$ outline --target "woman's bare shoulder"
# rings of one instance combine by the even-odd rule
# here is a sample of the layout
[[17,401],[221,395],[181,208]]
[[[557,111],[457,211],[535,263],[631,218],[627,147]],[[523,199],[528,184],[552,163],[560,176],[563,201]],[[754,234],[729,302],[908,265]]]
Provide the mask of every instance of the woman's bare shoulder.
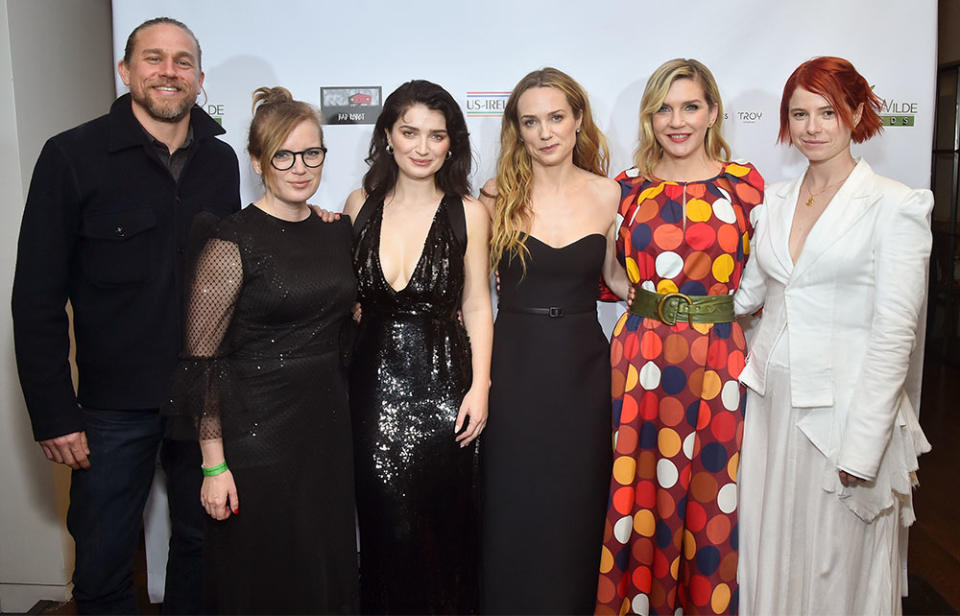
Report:
[[350,193],[346,201],[343,212],[349,216],[353,220],[355,220],[358,213],[366,200],[367,196],[363,188],[358,188]]
[[586,184],[594,201],[601,203],[605,206],[611,208],[615,211],[618,208],[621,195],[621,189],[618,182],[605,176],[589,173],[589,177]]

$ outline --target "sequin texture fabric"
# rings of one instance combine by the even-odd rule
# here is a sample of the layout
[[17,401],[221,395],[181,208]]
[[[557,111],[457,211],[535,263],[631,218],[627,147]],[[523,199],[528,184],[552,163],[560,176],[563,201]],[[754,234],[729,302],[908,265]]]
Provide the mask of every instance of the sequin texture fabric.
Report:
[[284,613],[349,612],[357,609],[357,570],[354,531],[352,455],[346,381],[340,353],[342,330],[347,326],[357,287],[350,262],[351,233],[347,221],[326,224],[313,214],[299,223],[280,220],[251,205],[217,225],[212,238],[202,244],[188,289],[184,351],[174,379],[170,402],[163,408],[170,436],[206,439],[222,437],[225,458],[237,488],[241,512],[223,521],[208,520],[204,549],[204,583],[209,611],[220,613]]
[[406,288],[394,290],[384,278],[379,259],[383,203],[367,201],[357,218],[354,259],[363,314],[351,367],[350,391],[354,422],[357,481],[357,500],[361,549],[361,612],[366,613],[476,613],[477,596],[477,452],[475,444],[462,449],[455,441],[454,425],[462,399],[472,379],[469,340],[457,316],[464,285],[464,249],[454,230],[451,208],[464,208],[461,199],[447,196],[438,206],[418,262]]

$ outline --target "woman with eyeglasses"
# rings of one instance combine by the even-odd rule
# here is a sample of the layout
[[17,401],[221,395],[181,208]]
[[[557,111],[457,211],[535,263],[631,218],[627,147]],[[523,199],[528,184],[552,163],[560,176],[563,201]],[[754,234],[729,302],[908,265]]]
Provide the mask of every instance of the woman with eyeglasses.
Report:
[[166,412],[170,436],[199,438],[203,457],[201,503],[209,515],[204,546],[204,579],[209,611],[223,613],[354,613],[358,594],[354,517],[353,461],[346,381],[341,359],[341,334],[356,296],[356,283],[350,259],[351,237],[348,222],[323,223],[306,203],[318,188],[326,152],[318,113],[308,104],[294,100],[285,88],[263,88],[254,91],[255,113],[250,127],[248,149],[253,170],[262,178],[266,192],[260,200],[220,222],[199,251],[187,298],[184,349]]
[[350,372],[350,393],[354,424],[361,565],[361,612],[366,613],[471,614],[477,611],[477,439],[486,424],[493,325],[487,266],[489,222],[483,206],[469,196],[470,147],[466,124],[458,104],[445,89],[426,80],[407,81],[387,97],[372,136],[363,187],[350,194],[344,210],[353,221],[355,269],[362,315]]

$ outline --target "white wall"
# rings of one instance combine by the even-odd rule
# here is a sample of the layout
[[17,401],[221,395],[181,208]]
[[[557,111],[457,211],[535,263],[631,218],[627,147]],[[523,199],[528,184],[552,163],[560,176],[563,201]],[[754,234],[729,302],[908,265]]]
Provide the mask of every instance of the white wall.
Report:
[[73,544],[64,526],[69,482],[69,469],[48,463],[33,439],[16,374],[9,303],[20,219],[32,169],[44,141],[54,134],[105,112],[113,98],[110,0],[0,0],[0,199],[0,303],[0,522],[0,612],[25,612],[40,599],[63,600],[69,597],[69,581],[73,566]]

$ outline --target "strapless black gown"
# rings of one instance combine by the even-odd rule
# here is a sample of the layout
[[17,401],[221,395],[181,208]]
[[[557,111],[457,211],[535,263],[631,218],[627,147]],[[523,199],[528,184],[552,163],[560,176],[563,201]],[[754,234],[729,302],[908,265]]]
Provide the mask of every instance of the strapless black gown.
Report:
[[350,392],[353,418],[361,560],[361,609],[363,613],[469,614],[477,612],[478,560],[477,488],[478,464],[476,444],[461,449],[455,440],[454,425],[463,397],[472,383],[470,345],[458,315],[464,284],[465,227],[462,200],[448,196],[439,205],[409,285],[397,292],[385,280],[378,260],[383,203],[365,202],[355,224],[354,262],[363,314],[351,367]]
[[[529,250],[525,275],[518,259],[500,265],[500,307],[495,324],[489,422],[482,438],[483,495],[482,612],[494,614],[591,614],[594,608],[611,461],[610,432],[611,426],[609,344],[596,317],[597,286],[605,253],[605,237],[594,233],[562,248],[552,248],[529,235],[525,244]],[[524,312],[530,308],[553,309],[553,315]]]

